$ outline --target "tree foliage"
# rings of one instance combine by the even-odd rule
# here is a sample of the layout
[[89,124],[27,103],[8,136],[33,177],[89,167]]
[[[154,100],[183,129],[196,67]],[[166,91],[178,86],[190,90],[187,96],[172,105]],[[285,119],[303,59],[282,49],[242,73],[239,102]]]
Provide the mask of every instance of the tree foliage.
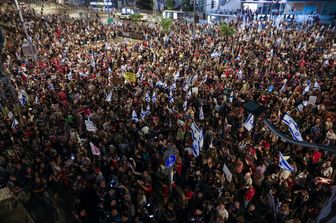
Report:
[[174,21],[170,18],[162,18],[160,22],[161,27],[164,32],[167,32],[171,29],[173,22]]
[[138,7],[142,9],[146,9],[151,10],[153,9],[153,0],[140,0],[136,1],[137,8]]
[[129,16],[130,20],[137,22],[141,21],[143,17],[144,16],[138,13],[134,14],[132,14]]
[[223,23],[222,22],[219,26],[220,30],[220,35],[225,36],[231,36],[235,34],[236,30],[228,25],[229,24]]
[[166,8],[169,10],[173,10],[174,8],[174,4],[173,0],[167,0],[166,4]]
[[182,0],[182,10],[185,11],[193,11],[193,2],[189,0]]

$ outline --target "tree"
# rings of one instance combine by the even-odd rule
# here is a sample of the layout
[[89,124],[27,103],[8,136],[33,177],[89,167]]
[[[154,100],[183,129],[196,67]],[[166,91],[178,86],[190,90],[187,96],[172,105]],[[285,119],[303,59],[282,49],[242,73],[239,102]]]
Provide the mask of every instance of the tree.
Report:
[[137,22],[141,21],[143,17],[144,16],[138,13],[134,14],[132,14],[129,16],[130,20]]
[[182,0],[182,10],[185,11],[193,11],[193,2],[189,0]]
[[171,29],[173,22],[174,21],[170,18],[162,18],[160,22],[161,27],[164,32],[167,32]]
[[140,9],[145,9],[152,10],[153,8],[153,0],[138,0],[136,3],[137,7],[142,8]]
[[174,8],[174,4],[173,0],[167,0],[166,3],[166,8],[169,10],[173,10]]
[[226,37],[231,36],[235,34],[236,30],[228,25],[229,24],[223,23],[222,22],[219,26],[220,30],[220,34],[221,36],[225,36]]

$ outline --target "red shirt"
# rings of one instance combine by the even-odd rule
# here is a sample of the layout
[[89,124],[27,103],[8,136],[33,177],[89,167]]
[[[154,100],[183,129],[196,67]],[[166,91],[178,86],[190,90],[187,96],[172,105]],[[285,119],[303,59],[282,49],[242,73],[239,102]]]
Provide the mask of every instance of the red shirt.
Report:
[[255,189],[252,187],[250,187],[246,193],[244,197],[245,200],[247,201],[251,201],[253,198],[255,194]]
[[322,156],[321,152],[317,151],[315,151],[312,157],[312,163],[315,164],[319,162],[319,160]]

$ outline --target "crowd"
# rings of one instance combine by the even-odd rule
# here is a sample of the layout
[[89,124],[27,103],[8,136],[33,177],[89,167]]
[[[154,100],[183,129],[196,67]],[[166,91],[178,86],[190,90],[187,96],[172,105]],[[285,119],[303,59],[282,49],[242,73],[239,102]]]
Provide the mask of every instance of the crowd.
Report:
[[[39,198],[44,205],[59,204],[64,197],[69,200],[63,207],[69,222],[88,223],[192,222],[205,223],[240,222],[314,222],[328,197],[335,178],[335,156],[330,153],[289,144],[270,132],[262,123],[262,118],[268,118],[280,130],[291,136],[286,125],[281,121],[285,111],[295,120],[305,141],[335,147],[335,103],[336,97],[335,78],[335,33],[332,27],[316,24],[298,29],[289,29],[284,22],[275,27],[271,22],[248,22],[234,21],[229,24],[237,30],[233,36],[224,36],[218,26],[197,25],[195,37],[191,31],[191,24],[176,22],[168,33],[162,32],[159,24],[136,24],[127,22],[104,25],[98,20],[79,20],[66,16],[45,15],[39,18],[29,7],[23,11],[29,33],[37,49],[39,59],[35,62],[24,56],[20,46],[26,41],[18,16],[13,8],[1,8],[0,23],[10,23],[14,29],[6,34],[10,47],[2,51],[2,70],[10,76],[18,95],[17,99],[1,100],[0,145],[0,185],[9,187],[23,203],[28,203],[32,197]],[[251,99],[266,107],[267,112],[255,119],[253,130],[249,131],[243,125],[248,115],[242,106]],[[195,122],[204,134],[204,144],[197,158],[192,148],[193,141],[190,126]],[[177,158],[171,177],[165,166],[166,150],[173,150]],[[291,172],[278,167],[280,151],[293,168]],[[136,41],[119,38],[127,33],[140,33],[143,39]],[[224,163],[233,176],[223,172]],[[315,102],[310,96],[317,96]]]

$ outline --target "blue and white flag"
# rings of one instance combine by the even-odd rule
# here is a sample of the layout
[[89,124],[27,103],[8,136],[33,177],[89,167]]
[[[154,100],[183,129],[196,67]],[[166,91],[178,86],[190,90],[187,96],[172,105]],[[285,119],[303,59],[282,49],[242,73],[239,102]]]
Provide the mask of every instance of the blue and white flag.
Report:
[[16,129],[19,124],[20,123],[16,120],[18,119],[14,119],[11,126],[13,128],[11,129]]
[[145,97],[145,101],[149,103],[151,100],[150,95],[147,91]]
[[132,118],[131,119],[136,122],[140,121],[139,120],[137,114],[135,110],[133,110],[132,113]]
[[289,127],[289,130],[294,140],[299,141],[303,141],[302,137],[296,122],[293,119],[288,113],[286,113],[283,118],[282,121],[284,123]]
[[196,157],[198,157],[200,153],[200,146],[198,142],[197,141],[193,141],[192,148],[193,155]]
[[171,90],[168,97],[168,100],[170,104],[174,103],[174,98]]
[[251,112],[248,116],[248,117],[244,124],[243,124],[245,128],[249,131],[251,131],[254,126],[254,115],[252,115]]
[[107,102],[111,102],[112,100],[112,91],[110,91],[108,95],[106,97],[105,101]]
[[279,167],[284,170],[291,172],[295,169],[294,168],[290,166],[290,165],[286,160],[282,154],[283,153],[279,152]]
[[165,83],[164,82],[162,87],[164,90],[168,90],[169,88],[169,86]]
[[314,84],[314,90],[321,90],[321,88],[317,81],[315,81]]
[[161,81],[159,81],[156,83],[156,87],[161,88],[165,87],[163,86],[166,84]]
[[304,90],[302,95],[304,95],[310,91],[310,81],[307,81],[307,85]]
[[156,92],[154,90],[152,97],[152,102],[155,103],[156,103],[157,99],[156,96]]
[[193,140],[198,142],[200,146],[201,149],[203,146],[203,133],[201,129],[200,130],[198,126],[197,126],[195,122],[193,122],[191,126],[191,131]]
[[141,109],[141,119],[143,119],[150,114],[150,109],[149,104],[144,112],[142,108]]
[[229,100],[232,104],[234,96],[233,91],[232,90],[231,93],[229,97]]
[[204,114],[202,106],[200,106],[199,117],[200,120],[204,120]]
[[20,90],[19,95],[18,93],[18,98],[22,106],[23,104],[23,106],[27,105],[28,101],[28,97],[26,92],[24,90]]
[[184,111],[187,111],[188,107],[188,103],[187,100],[185,101],[184,102],[182,106]]
[[199,156],[201,150],[203,146],[203,134],[201,129],[193,122],[191,126],[191,130],[193,141],[192,147],[193,153],[195,157]]
[[176,83],[175,82],[171,85],[170,90],[171,91],[176,91]]

